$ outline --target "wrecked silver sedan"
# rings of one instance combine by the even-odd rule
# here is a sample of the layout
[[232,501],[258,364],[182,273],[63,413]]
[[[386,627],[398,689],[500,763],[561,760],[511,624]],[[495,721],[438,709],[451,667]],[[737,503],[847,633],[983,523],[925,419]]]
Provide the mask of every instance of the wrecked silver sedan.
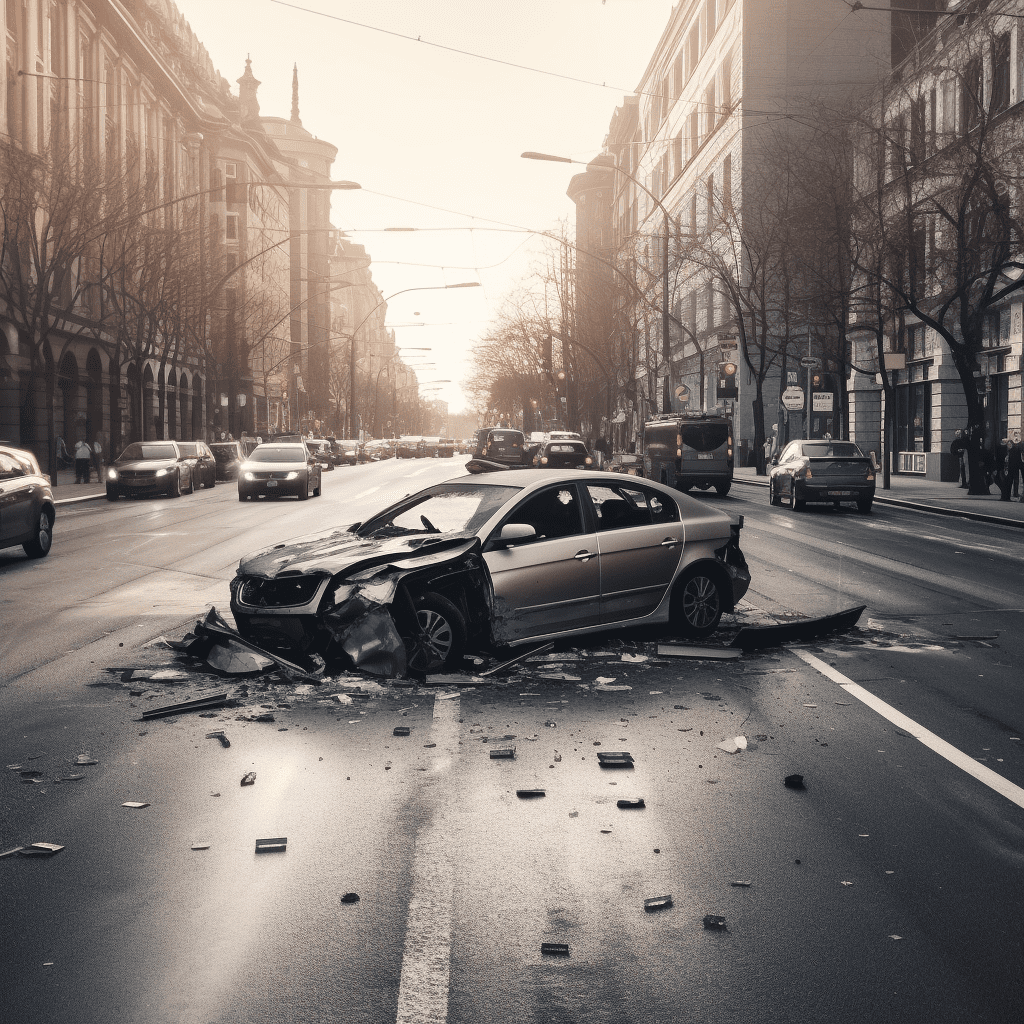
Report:
[[521,470],[455,478],[411,495],[360,524],[265,550],[242,560],[231,586],[231,610],[240,634],[266,649],[340,660],[381,674],[428,673],[453,667],[466,651],[492,649],[627,626],[663,624],[677,634],[695,638],[708,636],[745,593],[751,579],[738,543],[742,522],[670,488],[648,481],[617,481],[600,472]]

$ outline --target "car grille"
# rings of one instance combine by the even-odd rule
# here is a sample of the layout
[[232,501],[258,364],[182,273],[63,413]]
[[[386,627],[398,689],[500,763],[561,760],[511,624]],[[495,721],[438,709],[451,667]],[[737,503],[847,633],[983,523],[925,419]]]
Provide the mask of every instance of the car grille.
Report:
[[238,592],[239,600],[244,604],[257,607],[285,607],[305,604],[313,598],[322,581],[321,577],[303,575],[272,579],[251,578],[244,581]]
[[143,484],[155,482],[156,476],[155,471],[130,471],[123,471],[118,474],[120,481],[126,484]]
[[287,479],[288,471],[268,472],[255,471],[253,474],[254,480],[268,480],[272,479],[277,480],[283,480]]

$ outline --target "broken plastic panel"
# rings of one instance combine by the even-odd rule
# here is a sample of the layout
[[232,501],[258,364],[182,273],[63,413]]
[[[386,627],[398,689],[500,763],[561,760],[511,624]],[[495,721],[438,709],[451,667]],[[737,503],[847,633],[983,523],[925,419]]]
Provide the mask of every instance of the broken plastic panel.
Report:
[[478,674],[485,677],[494,675],[528,658],[550,651],[554,648],[554,643],[550,642],[526,651],[512,658],[498,664]]
[[705,929],[714,930],[724,930],[726,927],[726,921],[725,917],[718,915],[705,915],[703,919],[703,925]]
[[867,606],[858,606],[824,617],[766,626],[746,626],[740,629],[730,645],[746,651],[776,646],[790,642],[806,642],[820,637],[839,632],[844,632],[854,627]]
[[741,651],[727,648],[716,648],[680,645],[658,645],[657,652],[659,656],[680,657],[704,660],[732,660],[741,657]]
[[514,746],[509,748],[498,748],[492,749],[489,753],[490,759],[514,759],[516,749]]
[[527,799],[543,797],[545,796],[545,789],[516,789],[516,796],[522,799]]
[[411,731],[410,727],[402,726],[396,726],[393,731],[393,736],[409,736]]
[[562,943],[549,943],[541,943],[541,951],[542,955],[554,955],[569,956],[569,948],[568,944]]
[[255,846],[255,853],[278,852],[286,851],[287,837],[277,837],[257,840]]
[[634,763],[634,759],[630,753],[625,751],[603,751],[597,753],[598,760],[601,767],[633,767]]
[[389,610],[385,607],[373,606],[355,620],[338,627],[343,636],[336,636],[345,652],[356,667],[380,676],[389,677],[404,676],[406,671],[406,650],[404,642],[398,633]]
[[230,741],[226,736],[223,730],[216,730],[206,734],[206,738],[213,738],[218,740],[225,749],[231,746]]
[[51,856],[64,849],[64,846],[45,842],[38,842],[29,845],[19,850],[20,855],[25,856]]
[[638,809],[646,807],[645,800],[641,797],[630,799],[621,799],[617,800],[616,805],[618,808],[627,809]]
[[128,802],[123,802],[122,805],[123,807],[139,809],[151,806],[148,802],[138,802],[130,801]]
[[[145,720],[168,715],[225,706],[230,699],[227,692],[210,696],[164,706],[144,711],[141,717]],[[80,764],[93,763],[88,761],[79,761]]]
[[673,899],[671,893],[666,895],[647,898],[644,901],[644,909],[649,912],[671,907],[673,903]]

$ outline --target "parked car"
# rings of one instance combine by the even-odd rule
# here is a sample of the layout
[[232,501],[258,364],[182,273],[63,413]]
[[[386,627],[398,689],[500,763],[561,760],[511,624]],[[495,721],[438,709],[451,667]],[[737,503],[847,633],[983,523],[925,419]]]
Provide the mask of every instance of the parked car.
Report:
[[873,463],[854,442],[826,440],[801,440],[790,442],[772,463],[769,474],[769,500],[772,505],[780,505],[787,501],[794,511],[801,511],[807,503],[828,503],[838,507],[843,503],[855,502],[861,513],[870,513],[875,491],[875,471]]
[[14,446],[0,445],[0,547],[22,546],[29,558],[44,558],[51,550],[55,517],[55,506],[49,477],[43,474],[33,453]]
[[238,496],[240,501],[261,496],[270,497],[294,495],[300,500],[306,500],[311,495],[318,498],[321,494],[322,474],[320,462],[306,447],[303,442],[270,442],[257,446],[240,469],[238,477]]
[[183,455],[192,462],[191,471],[195,485],[210,488],[214,487],[217,479],[217,461],[211,449],[202,441],[184,442],[179,440],[178,446]]
[[344,652],[358,664],[361,639],[346,644],[346,604],[362,624],[374,603],[387,611],[373,630],[374,644],[384,643],[389,629],[397,629],[413,671],[430,672],[457,665],[465,650],[514,645],[641,624],[661,624],[686,637],[707,637],[745,593],[751,578],[738,543],[743,522],[670,488],[645,481],[617,480],[599,472],[525,470],[458,477],[410,495],[354,526],[278,545],[242,559],[231,585],[231,610],[240,633],[258,644],[294,656],[316,653],[329,659]]
[[121,496],[134,497],[165,494],[173,498],[194,491],[195,483],[192,471],[194,459],[184,453],[175,441],[145,441],[130,443],[106,471],[105,479],[107,500],[115,501]]
[[453,438],[439,438],[437,446],[436,456],[447,458],[454,457],[456,451],[457,443]]
[[474,458],[510,466],[520,466],[529,464],[526,448],[525,436],[522,431],[504,428],[483,428],[476,433],[476,447],[473,454]]
[[340,439],[332,442],[332,447],[335,451],[338,465],[350,465],[355,466],[358,462],[361,445],[358,440],[350,439]]
[[549,441],[540,445],[533,459],[534,466],[538,468],[555,469],[589,469],[594,468],[594,460],[583,441]]
[[306,446],[309,451],[317,460],[324,471],[332,471],[335,467],[334,455],[329,441],[322,439],[306,440]]
[[418,446],[416,456],[418,458],[434,458],[438,455],[441,438],[438,436],[425,436],[421,438]]
[[419,450],[419,447],[422,437],[418,435],[403,435],[399,440],[396,452],[397,458],[416,458]]
[[241,441],[231,441],[227,442],[213,442],[209,446],[216,462],[216,469],[217,479],[224,480],[231,480],[237,478],[239,468],[248,456]]

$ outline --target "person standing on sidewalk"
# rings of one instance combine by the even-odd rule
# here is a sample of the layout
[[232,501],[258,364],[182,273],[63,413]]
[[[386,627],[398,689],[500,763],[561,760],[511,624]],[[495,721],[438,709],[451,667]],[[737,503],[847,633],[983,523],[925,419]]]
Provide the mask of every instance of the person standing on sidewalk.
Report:
[[967,444],[962,431],[956,430],[950,446],[950,453],[958,458],[959,468],[959,486],[962,488],[968,488],[966,457]]
[[75,457],[76,483],[83,483],[88,484],[90,481],[90,464],[93,454],[92,449],[88,442],[83,439],[78,441],[75,447]]
[[1024,502],[1024,497],[1019,496],[1019,482],[1024,473],[1024,454],[1021,442],[1011,438],[1008,443],[1007,462],[1007,469],[1005,485],[1007,498],[1020,498]]
[[102,434],[97,434],[92,446],[92,461],[95,469],[97,482],[102,482],[103,477],[102,473],[103,461],[103,447],[101,441]]

